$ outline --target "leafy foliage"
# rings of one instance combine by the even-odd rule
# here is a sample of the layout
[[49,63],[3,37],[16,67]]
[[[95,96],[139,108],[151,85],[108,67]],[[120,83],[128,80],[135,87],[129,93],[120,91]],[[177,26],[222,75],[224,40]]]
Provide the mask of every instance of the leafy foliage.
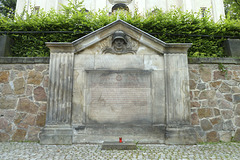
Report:
[[0,13],[7,17],[12,18],[14,17],[14,13],[16,6],[16,1],[18,0],[0,0]]
[[234,19],[240,19],[240,0],[224,0],[224,4],[226,16],[229,18]]
[[[97,12],[86,12],[82,6],[82,2],[79,2],[71,0],[71,3],[62,6],[62,10],[58,13],[53,10],[47,13],[42,11],[38,13],[30,12],[32,13],[25,13],[24,15],[16,16],[14,20],[7,17],[0,17],[0,31],[40,31],[37,33],[12,33],[8,35],[16,42],[12,45],[13,56],[24,57],[39,57],[49,56],[49,49],[45,46],[45,42],[71,42],[85,35],[90,32],[100,28],[120,18],[121,19],[147,32],[168,43],[193,43],[193,46],[189,50],[188,56],[193,57],[220,57],[225,56],[223,50],[223,43],[227,38],[226,36],[235,36],[240,37],[240,21],[238,20],[225,19],[217,23],[212,22],[211,17],[198,18],[201,16],[191,13],[182,12],[181,9],[176,9],[165,13],[161,10],[156,10],[148,13],[144,16],[139,15],[136,10],[132,13],[119,11],[111,15],[107,12],[103,10]],[[45,31],[61,31],[63,32],[48,33]],[[64,32],[62,31],[73,31],[71,32]]]

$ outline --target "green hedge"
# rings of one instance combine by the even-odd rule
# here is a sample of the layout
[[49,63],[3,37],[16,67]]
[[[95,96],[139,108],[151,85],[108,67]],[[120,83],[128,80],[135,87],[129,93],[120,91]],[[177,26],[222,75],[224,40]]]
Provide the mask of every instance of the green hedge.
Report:
[[[223,42],[228,38],[225,36],[240,37],[240,20],[232,20],[226,19],[216,23],[213,22],[210,17],[197,18],[196,14],[183,12],[179,9],[174,10],[164,13],[160,10],[155,10],[155,12],[147,13],[144,17],[136,13],[138,12],[130,13],[118,12],[109,16],[108,12],[102,11],[97,12],[99,13],[80,11],[81,5],[77,7],[72,4],[68,6],[63,6],[63,10],[59,13],[57,13],[53,10],[47,13],[41,11],[37,14],[32,13],[30,14],[25,14],[18,16],[13,20],[5,17],[0,17],[0,32],[3,31],[74,31],[70,33],[11,33],[13,32],[8,33],[14,41],[14,45],[12,46],[13,56],[22,57],[40,57],[49,56],[49,49],[45,46],[45,42],[71,42],[83,36],[88,32],[90,32],[102,27],[114,21],[119,18],[137,27],[146,32],[151,33],[158,38],[168,43],[193,43],[193,46],[190,48],[188,56],[191,57],[224,57],[223,46]],[[209,35],[207,36],[198,36],[200,35]]]

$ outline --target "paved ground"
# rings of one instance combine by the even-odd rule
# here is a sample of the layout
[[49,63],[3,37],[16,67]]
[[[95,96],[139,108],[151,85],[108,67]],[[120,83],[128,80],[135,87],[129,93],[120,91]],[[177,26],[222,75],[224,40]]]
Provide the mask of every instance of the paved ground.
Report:
[[75,145],[41,145],[37,143],[12,143],[0,143],[0,160],[26,160],[30,159],[32,160],[37,159],[44,160],[51,160],[53,159],[58,160],[73,159],[87,160],[104,159],[104,160],[111,159],[115,159],[119,160],[126,159],[126,160],[133,159],[138,159],[142,160],[147,159],[186,159],[218,159],[229,160],[233,159],[240,160],[240,143],[218,143],[214,144],[192,145],[138,145],[138,150],[128,151],[122,151],[112,150],[108,151],[104,150],[101,150],[101,145],[85,145],[81,144]]

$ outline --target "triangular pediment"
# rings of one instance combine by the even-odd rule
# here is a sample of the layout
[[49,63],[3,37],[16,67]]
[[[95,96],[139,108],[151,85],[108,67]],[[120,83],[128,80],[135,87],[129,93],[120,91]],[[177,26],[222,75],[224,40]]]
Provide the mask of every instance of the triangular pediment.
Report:
[[[155,53],[160,54],[182,53],[186,54],[188,49],[192,46],[188,43],[166,43],[143,31],[121,20],[118,20],[105,26],[89,34],[74,41],[69,43],[63,42],[47,42],[46,44],[50,49],[51,53],[80,53],[85,50],[91,47],[102,49],[98,52],[106,53],[119,54],[129,54],[127,53],[138,54],[140,51],[142,46],[144,46],[150,50],[154,51]],[[123,41],[124,44],[121,47],[121,44],[114,44],[114,42],[118,38]]]

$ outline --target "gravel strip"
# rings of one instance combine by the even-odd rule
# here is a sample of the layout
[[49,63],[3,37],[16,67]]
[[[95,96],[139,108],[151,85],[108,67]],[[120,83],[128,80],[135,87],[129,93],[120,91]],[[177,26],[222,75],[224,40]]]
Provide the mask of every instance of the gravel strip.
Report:
[[228,159],[231,160],[240,160],[240,143],[220,143],[212,144],[190,145],[155,145],[151,144],[147,145],[138,145],[138,149],[129,151],[113,150],[101,150],[101,145],[84,144],[64,145],[41,145],[37,143],[23,143],[12,142],[8,143],[0,143],[0,160],[64,160],[94,160],[101,159],[108,160],[106,159],[127,160],[136,160],[175,159],[179,159],[186,160],[191,159],[202,160],[209,159],[213,160],[215,159],[219,160],[220,159],[224,160]]

